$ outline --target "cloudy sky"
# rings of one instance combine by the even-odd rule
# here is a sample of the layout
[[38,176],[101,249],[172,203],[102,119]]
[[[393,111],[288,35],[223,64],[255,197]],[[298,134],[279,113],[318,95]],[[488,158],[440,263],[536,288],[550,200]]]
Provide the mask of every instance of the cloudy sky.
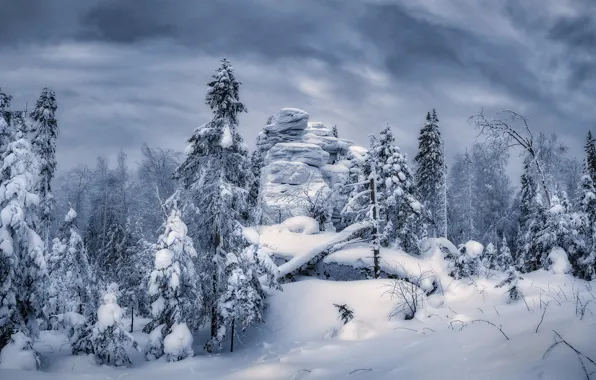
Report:
[[32,105],[44,85],[56,90],[59,102],[59,163],[61,170],[82,163],[93,164],[98,155],[113,157],[122,148],[134,159],[141,143],[182,150],[193,129],[211,118],[204,103],[205,85],[222,57],[230,59],[242,84],[241,97],[250,111],[240,119],[240,128],[250,146],[269,115],[284,107],[302,108],[310,113],[311,119],[337,125],[342,136],[366,145],[368,134],[379,130],[388,122],[393,126],[400,146],[411,154],[415,151],[417,134],[427,110],[437,107],[448,152],[454,154],[475,141],[475,130],[466,120],[484,107],[486,113],[509,108],[528,116],[533,129],[557,134],[579,156],[586,131],[596,127],[596,5],[590,0],[150,0],[0,0],[0,87],[14,96],[13,109]]

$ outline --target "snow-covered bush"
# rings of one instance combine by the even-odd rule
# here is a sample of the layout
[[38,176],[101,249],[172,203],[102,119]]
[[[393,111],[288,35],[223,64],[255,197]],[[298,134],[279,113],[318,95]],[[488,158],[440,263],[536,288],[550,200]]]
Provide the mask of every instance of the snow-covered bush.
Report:
[[395,307],[389,316],[391,318],[402,317],[406,320],[410,320],[413,319],[416,313],[422,305],[425,295],[424,291],[413,282],[409,282],[397,279],[391,281],[391,283],[386,293],[390,295],[391,299],[397,300],[397,302]]
[[19,331],[12,335],[10,340],[0,353],[0,369],[35,370],[39,368],[40,362],[40,356],[33,348],[31,339],[21,332]]
[[178,324],[175,324],[171,327],[171,331],[165,338],[163,342],[164,352],[166,355],[168,361],[178,361],[193,356],[194,352],[192,348],[193,338],[191,333],[186,323],[182,323]]
[[562,248],[558,247],[554,247],[551,251],[548,256],[548,260],[550,264],[549,268],[553,273],[558,274],[565,274],[570,273],[572,269],[569,260],[567,253]]
[[139,350],[138,344],[121,323],[123,315],[123,311],[117,303],[118,285],[114,283],[109,285],[107,291],[103,294],[101,306],[97,309],[97,322],[92,326],[89,324],[83,327],[78,326],[75,330],[75,341],[73,344],[73,354],[94,354],[96,363],[101,365],[124,366],[130,364],[130,360],[126,348],[129,345]]
[[523,279],[520,274],[514,266],[510,266],[507,272],[507,278],[497,285],[496,284],[496,288],[500,288],[503,287],[508,286],[507,297],[507,303],[511,303],[520,299],[524,296],[518,286],[519,281]]
[[445,257],[448,262],[449,275],[456,279],[469,278],[478,274],[480,269],[480,257],[484,249],[483,245],[475,241],[469,241],[466,243],[461,245],[456,253],[449,252]]

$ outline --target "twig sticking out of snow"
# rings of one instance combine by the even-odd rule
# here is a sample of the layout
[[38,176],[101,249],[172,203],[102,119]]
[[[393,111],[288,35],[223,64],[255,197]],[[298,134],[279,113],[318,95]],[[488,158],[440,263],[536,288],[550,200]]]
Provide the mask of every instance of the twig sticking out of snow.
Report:
[[539,328],[541,325],[544,319],[545,314],[547,310],[548,306],[550,302],[551,301],[547,302],[545,307],[540,321],[536,328],[535,333],[538,333]]
[[591,363],[592,365],[596,367],[596,362],[589,357],[585,355],[570,344],[565,340],[563,338],[559,333],[554,330],[552,331],[555,335],[554,339],[554,343],[546,350],[543,356],[543,359],[556,347],[560,344],[564,344],[573,351],[574,351],[577,356],[579,360],[587,380],[591,380],[591,375],[595,372],[588,372],[586,366],[584,359]]
[[468,325],[474,323],[480,323],[478,322],[486,323],[494,327],[499,330],[504,337],[508,340],[510,340],[510,339],[505,333],[502,329],[501,325],[498,326],[491,322],[487,320],[480,319],[476,319],[468,322],[467,323],[460,320],[454,320],[450,322],[450,326],[453,330],[453,323],[455,322],[459,322],[462,324],[458,331],[460,331]]

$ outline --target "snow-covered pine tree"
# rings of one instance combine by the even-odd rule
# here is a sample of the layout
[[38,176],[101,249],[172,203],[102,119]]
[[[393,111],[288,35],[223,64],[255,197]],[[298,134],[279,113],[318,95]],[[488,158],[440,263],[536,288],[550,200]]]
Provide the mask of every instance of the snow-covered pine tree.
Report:
[[416,165],[416,184],[420,199],[432,216],[434,223],[432,230],[432,236],[437,237],[447,237],[446,184],[446,164],[444,154],[444,144],[439,130],[438,119],[435,108],[431,113],[427,112],[426,122],[421,131],[418,139],[419,145],[418,152],[415,158]]
[[486,269],[496,269],[497,264],[498,254],[497,249],[492,242],[491,242],[486,245],[481,258],[481,262],[482,266]]
[[531,174],[531,160],[527,158],[524,164],[524,171],[521,178],[521,188],[519,224],[520,228],[517,239],[517,243],[516,266],[521,273],[526,273],[539,269],[541,253],[537,238],[538,234],[543,228],[545,221],[545,213],[537,186]]
[[88,317],[95,312],[95,295],[93,291],[94,285],[92,270],[88,262],[87,251],[76,224],[77,213],[71,208],[67,214],[53,242],[52,248],[48,256],[48,263],[50,278],[50,293],[53,299],[50,303],[53,307],[48,311],[53,314],[63,314],[67,312],[74,312]]
[[519,281],[523,279],[518,270],[514,266],[510,266],[507,271],[507,278],[497,285],[496,284],[496,288],[500,288],[508,285],[507,299],[507,303],[511,303],[523,298],[523,294],[521,292],[519,288]]
[[381,219],[386,223],[382,226],[385,244],[393,244],[407,252],[413,254],[419,253],[419,245],[422,238],[426,237],[426,210],[418,200],[412,173],[408,165],[406,155],[402,154],[399,147],[395,143],[395,139],[388,124],[381,133],[381,137],[377,143],[372,144],[364,166],[364,174],[368,176],[372,173],[373,164],[378,177],[377,186],[378,196],[380,203]]
[[475,238],[476,234],[474,223],[474,216],[475,212],[474,203],[474,176],[472,162],[467,150],[465,154],[458,154],[449,174],[448,195],[448,237],[455,243],[463,243],[471,239]]
[[339,137],[339,133],[338,130],[337,125],[334,125],[332,128],[332,135],[337,138]]
[[[223,59],[221,66],[216,72],[208,86],[206,100],[213,113],[213,120],[197,128],[189,141],[184,162],[177,168],[175,175],[182,183],[184,190],[182,194],[184,203],[183,211],[191,224],[193,233],[200,238],[200,250],[203,254],[199,257],[201,273],[209,273],[203,288],[205,306],[211,317],[211,337],[216,338],[220,327],[217,323],[220,319],[217,302],[225,291],[227,280],[224,272],[227,254],[231,252],[241,252],[246,245],[241,233],[240,225],[248,219],[248,189],[253,180],[247,149],[238,130],[238,114],[247,110],[239,98],[240,83],[236,80],[233,69],[228,60]],[[208,342],[206,350],[213,349]]]
[[125,366],[131,363],[125,346],[131,345],[138,350],[138,344],[121,323],[123,316],[123,312],[117,302],[117,298],[119,293],[117,284],[113,283],[108,286],[107,290],[103,295],[102,302],[97,311],[97,321],[93,329],[93,333],[91,339],[95,361],[101,365]]
[[13,96],[4,93],[0,87],[0,155],[4,154],[9,144],[14,138],[14,133],[11,127],[11,119],[10,104]]
[[38,337],[38,327],[37,318],[44,316],[42,309],[46,302],[46,291],[48,279],[43,242],[34,229],[38,216],[39,196],[34,193],[38,179],[38,166],[37,159],[28,140],[17,134],[17,139],[9,144],[2,158],[2,164],[0,188],[0,252],[0,307],[0,349],[6,345],[12,334],[20,332],[31,338]]
[[585,170],[590,177],[591,177],[593,182],[596,182],[596,138],[593,137],[591,131],[589,131],[587,136],[585,148],[586,157],[585,166]]
[[180,325],[185,325],[187,329],[195,330],[202,324],[201,311],[202,299],[194,260],[197,256],[192,240],[188,235],[187,227],[181,219],[181,213],[174,204],[163,231],[157,242],[155,255],[154,268],[151,273],[148,287],[151,304],[151,310],[152,320],[145,326],[144,331],[151,334],[149,343],[145,350],[147,360],[154,360],[166,353],[169,361],[175,361],[185,358],[184,353],[191,357],[193,353],[186,345],[179,350],[167,350],[164,346],[164,341],[169,334],[178,334],[185,329]]
[[592,280],[596,275],[596,189],[592,180],[586,169],[586,173],[582,178],[581,182],[582,188],[581,211],[583,223],[583,231],[580,231],[584,236],[586,247],[584,256],[579,258],[577,263],[576,274],[582,278]]
[[506,237],[503,235],[502,241],[499,250],[495,267],[495,270],[502,271],[506,270],[514,264],[510,249],[507,242]]
[[54,91],[44,88],[36,104],[35,109],[31,112],[30,116],[33,122],[33,132],[32,145],[33,151],[38,157],[39,161],[40,179],[36,190],[40,197],[40,229],[41,235],[47,247],[49,244],[52,212],[55,206],[55,202],[51,190],[52,180],[55,174],[56,168],[56,159],[55,155],[56,145],[56,140],[58,133],[58,126],[55,114],[57,108],[56,97]]
[[448,264],[449,275],[456,279],[462,279],[471,277],[479,274],[481,263],[479,257],[473,256],[473,252],[469,252],[466,244],[459,245],[458,252],[451,252],[446,255],[445,258]]
[[265,292],[259,280],[260,275],[265,274],[268,278],[274,280],[268,285],[280,289],[271,270],[272,266],[265,266],[257,251],[257,246],[251,244],[239,255],[232,252],[228,253],[226,260],[225,275],[227,282],[225,291],[220,297],[218,304],[219,311],[218,332],[216,338],[210,341],[210,346],[219,348],[222,341],[229,331],[231,342],[230,351],[234,350],[234,337],[236,325],[243,331],[252,324],[263,322],[263,312],[265,308]]

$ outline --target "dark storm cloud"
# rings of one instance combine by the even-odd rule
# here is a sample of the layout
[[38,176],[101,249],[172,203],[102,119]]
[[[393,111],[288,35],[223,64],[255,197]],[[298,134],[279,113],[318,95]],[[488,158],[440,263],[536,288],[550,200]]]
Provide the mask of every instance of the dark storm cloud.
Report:
[[[462,148],[461,135],[472,135],[465,119],[484,105],[492,109],[514,108],[532,117],[537,129],[550,133],[565,126],[564,132],[579,140],[589,123],[596,123],[596,114],[581,108],[596,101],[596,95],[587,84],[594,78],[594,39],[596,29],[588,0],[570,0],[581,12],[550,15],[558,0],[534,0],[479,3],[475,0],[446,2],[419,0],[174,0],[0,0],[0,86],[11,88],[16,104],[34,100],[42,85],[55,87],[60,97],[62,155],[69,156],[135,148],[141,142],[181,146],[191,130],[210,116],[203,103],[204,84],[222,56],[231,58],[244,85],[242,93],[251,113],[242,118],[247,141],[251,143],[267,116],[284,106],[303,107],[315,118],[343,125],[345,135],[366,145],[366,135],[389,121],[397,125],[402,142],[410,152],[425,111],[437,106],[448,138],[455,150]],[[553,73],[562,68],[566,69],[562,88]],[[565,55],[556,50],[556,46],[564,46]]]

